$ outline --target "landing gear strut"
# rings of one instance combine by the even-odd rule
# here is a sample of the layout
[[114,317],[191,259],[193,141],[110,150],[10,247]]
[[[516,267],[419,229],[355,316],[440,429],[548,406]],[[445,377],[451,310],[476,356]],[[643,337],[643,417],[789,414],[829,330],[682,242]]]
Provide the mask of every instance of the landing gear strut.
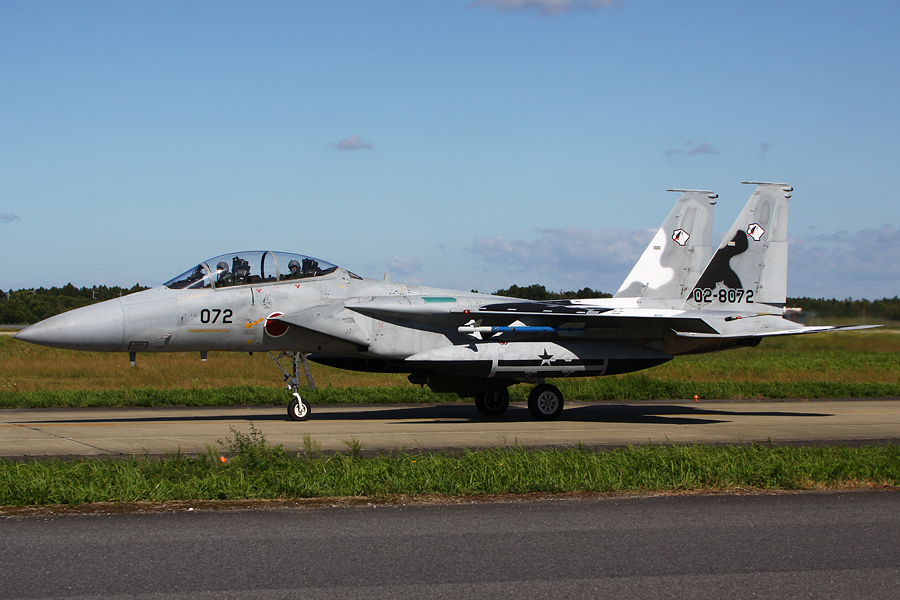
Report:
[[[269,356],[283,372],[287,390],[291,391],[293,398],[288,405],[287,413],[290,420],[299,421],[304,421],[308,419],[311,411],[309,403],[299,395],[300,376],[300,365],[302,364],[309,388],[315,391],[315,385],[309,365],[307,355],[299,352],[282,352],[275,356],[272,352],[268,352]],[[286,357],[291,357],[291,367],[290,371],[279,361]]]

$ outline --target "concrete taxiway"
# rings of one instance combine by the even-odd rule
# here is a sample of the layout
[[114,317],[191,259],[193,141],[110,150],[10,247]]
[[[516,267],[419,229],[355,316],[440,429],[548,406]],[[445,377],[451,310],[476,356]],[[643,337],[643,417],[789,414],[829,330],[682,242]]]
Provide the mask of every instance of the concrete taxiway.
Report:
[[522,404],[514,404],[501,419],[482,418],[472,405],[315,406],[309,422],[289,422],[283,407],[122,408],[114,409],[0,409],[0,456],[77,456],[184,453],[203,453],[232,436],[232,429],[247,433],[252,423],[272,444],[280,444],[290,451],[300,451],[307,435],[325,450],[347,450],[346,442],[357,440],[365,450],[472,448],[516,444],[529,447],[576,445],[610,446],[634,444],[771,442],[778,443],[863,443],[889,440],[900,442],[900,399],[846,399],[842,400],[741,402],[727,401],[614,403],[610,402],[569,403],[559,421],[535,422]]

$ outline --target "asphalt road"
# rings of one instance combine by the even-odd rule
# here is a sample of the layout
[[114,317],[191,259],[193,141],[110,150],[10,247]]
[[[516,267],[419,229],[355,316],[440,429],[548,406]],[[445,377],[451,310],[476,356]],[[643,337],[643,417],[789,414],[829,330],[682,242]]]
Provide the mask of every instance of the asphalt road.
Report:
[[471,405],[315,406],[308,422],[289,422],[283,407],[163,408],[0,410],[0,456],[77,456],[129,454],[202,453],[232,435],[231,428],[247,433],[251,424],[264,434],[268,441],[293,451],[302,449],[304,436],[309,436],[326,450],[346,450],[346,441],[361,441],[364,450],[407,448],[470,448],[517,444],[530,447],[584,444],[598,446],[655,443],[745,443],[750,441],[785,443],[861,443],[887,440],[900,441],[900,399],[762,402],[718,402],[569,403],[561,418],[553,422],[535,422],[523,405],[513,405],[501,419],[484,419]]
[[900,493],[872,492],[751,496],[673,497],[394,507],[294,509],[260,511],[9,518],[0,520],[0,589],[3,598],[201,598],[205,599],[294,598],[603,598],[900,598]]

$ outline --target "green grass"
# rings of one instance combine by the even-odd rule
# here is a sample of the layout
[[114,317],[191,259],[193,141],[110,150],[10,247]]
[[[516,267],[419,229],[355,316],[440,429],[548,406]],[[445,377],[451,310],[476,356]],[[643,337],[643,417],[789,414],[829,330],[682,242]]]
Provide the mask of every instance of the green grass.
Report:
[[[219,388],[161,389],[149,388],[114,390],[61,390],[0,393],[0,408],[115,407],[275,405],[285,405],[291,398],[284,388],[239,386]],[[408,385],[403,387],[342,388],[326,387],[315,390],[301,389],[302,396],[313,404],[387,404],[432,403],[462,401],[455,395],[435,394],[428,390]]]
[[[787,399],[900,397],[900,383],[866,382],[742,382],[738,381],[698,382],[669,381],[643,374],[629,374],[621,377],[554,380],[568,401],[593,401],[598,400],[631,401],[661,399],[688,400],[697,396],[703,399]],[[0,408],[120,407],[282,405],[287,403],[289,396],[284,389],[245,386],[212,389],[198,388],[180,390],[147,388],[126,390],[67,390],[0,393]],[[470,402],[453,394],[435,394],[429,390],[407,385],[394,388],[321,388],[314,391],[301,389],[302,396],[314,405],[389,404],[420,404]],[[511,401],[526,401],[530,386],[515,386],[510,388]]]
[[[678,357],[663,365],[636,373],[610,377],[553,380],[569,400],[620,400],[718,398],[771,398],[900,397],[900,333],[890,330],[872,330],[769,339],[757,347],[704,355]],[[126,355],[66,351],[34,346],[0,335],[0,408],[103,406],[172,406],[285,404],[287,397],[278,371],[265,354],[210,353],[209,362],[201,363],[196,354],[139,354],[137,368],[129,368]],[[320,389],[300,391],[312,404],[432,403],[460,401],[454,394],[436,394],[408,383],[403,374],[378,374],[344,371],[313,364],[313,372]],[[524,401],[530,386],[513,386],[510,390],[513,401]]]
[[221,443],[233,455],[224,464],[215,450],[202,457],[172,456],[162,459],[143,458],[21,462],[0,459],[0,506],[67,505],[103,502],[155,502],[197,500],[244,500],[349,497],[378,498],[432,496],[444,497],[507,494],[592,492],[599,493],[761,490],[799,490],[894,487],[900,482],[900,446],[830,447],[777,447],[762,445],[718,447],[702,445],[644,446],[597,452],[583,448],[530,450],[514,447],[452,453],[440,452],[414,454],[401,451],[362,457],[360,442],[348,441],[348,452],[324,455],[308,437],[303,452],[292,456],[281,447],[269,445],[258,431],[252,431]]
[[[252,430],[221,443],[229,461],[222,463],[216,450],[199,457],[56,460],[21,462],[0,459],[0,505],[14,506],[96,503],[286,499],[331,497],[462,496],[499,494],[593,492],[605,493],[740,490],[798,490],[858,487],[896,487],[900,481],[900,446],[835,447],[707,446],[650,446],[595,452],[583,448],[528,451],[516,447],[454,453],[392,453],[364,457],[360,443],[350,439],[346,453],[324,454],[307,437],[304,451],[295,456],[269,444]],[[900,396],[900,336],[895,332],[851,332],[766,340],[758,347],[708,355],[681,357],[656,368],[623,376],[554,380],[569,400],[623,400],[713,398],[800,398]],[[287,396],[276,370],[267,357],[212,352],[207,364],[188,354],[139,355],[137,369],[128,368],[125,356],[56,350],[33,346],[0,335],[0,408],[26,407],[284,404]],[[455,395],[439,395],[407,383],[404,376],[354,373],[312,365],[320,389],[302,392],[313,404],[364,403],[429,403],[458,401]],[[513,401],[525,400],[529,386],[513,386],[510,390]]]

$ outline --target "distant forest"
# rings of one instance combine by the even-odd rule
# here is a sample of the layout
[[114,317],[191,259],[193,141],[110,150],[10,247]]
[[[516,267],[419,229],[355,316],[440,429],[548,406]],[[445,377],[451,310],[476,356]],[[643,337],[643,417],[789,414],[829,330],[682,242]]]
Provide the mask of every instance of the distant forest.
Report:
[[0,324],[31,324],[54,315],[77,308],[150,288],[136,284],[130,288],[100,286],[92,288],[83,287],[77,288],[70,283],[62,287],[42,288],[4,292],[0,291]]
[[[69,284],[62,287],[42,288],[4,292],[0,291],[0,324],[30,324],[65,311],[143,290],[149,288],[136,284],[130,288],[100,286],[92,288],[83,287],[79,288]],[[877,300],[787,298],[787,306],[801,308],[805,315],[823,318],[858,318],[862,317],[900,321],[900,298],[896,297]],[[535,284],[522,287],[514,285],[507,289],[496,290],[495,294],[504,296],[534,300],[546,300],[600,298],[610,298],[611,294],[584,288],[578,291],[551,292],[543,285]]]

